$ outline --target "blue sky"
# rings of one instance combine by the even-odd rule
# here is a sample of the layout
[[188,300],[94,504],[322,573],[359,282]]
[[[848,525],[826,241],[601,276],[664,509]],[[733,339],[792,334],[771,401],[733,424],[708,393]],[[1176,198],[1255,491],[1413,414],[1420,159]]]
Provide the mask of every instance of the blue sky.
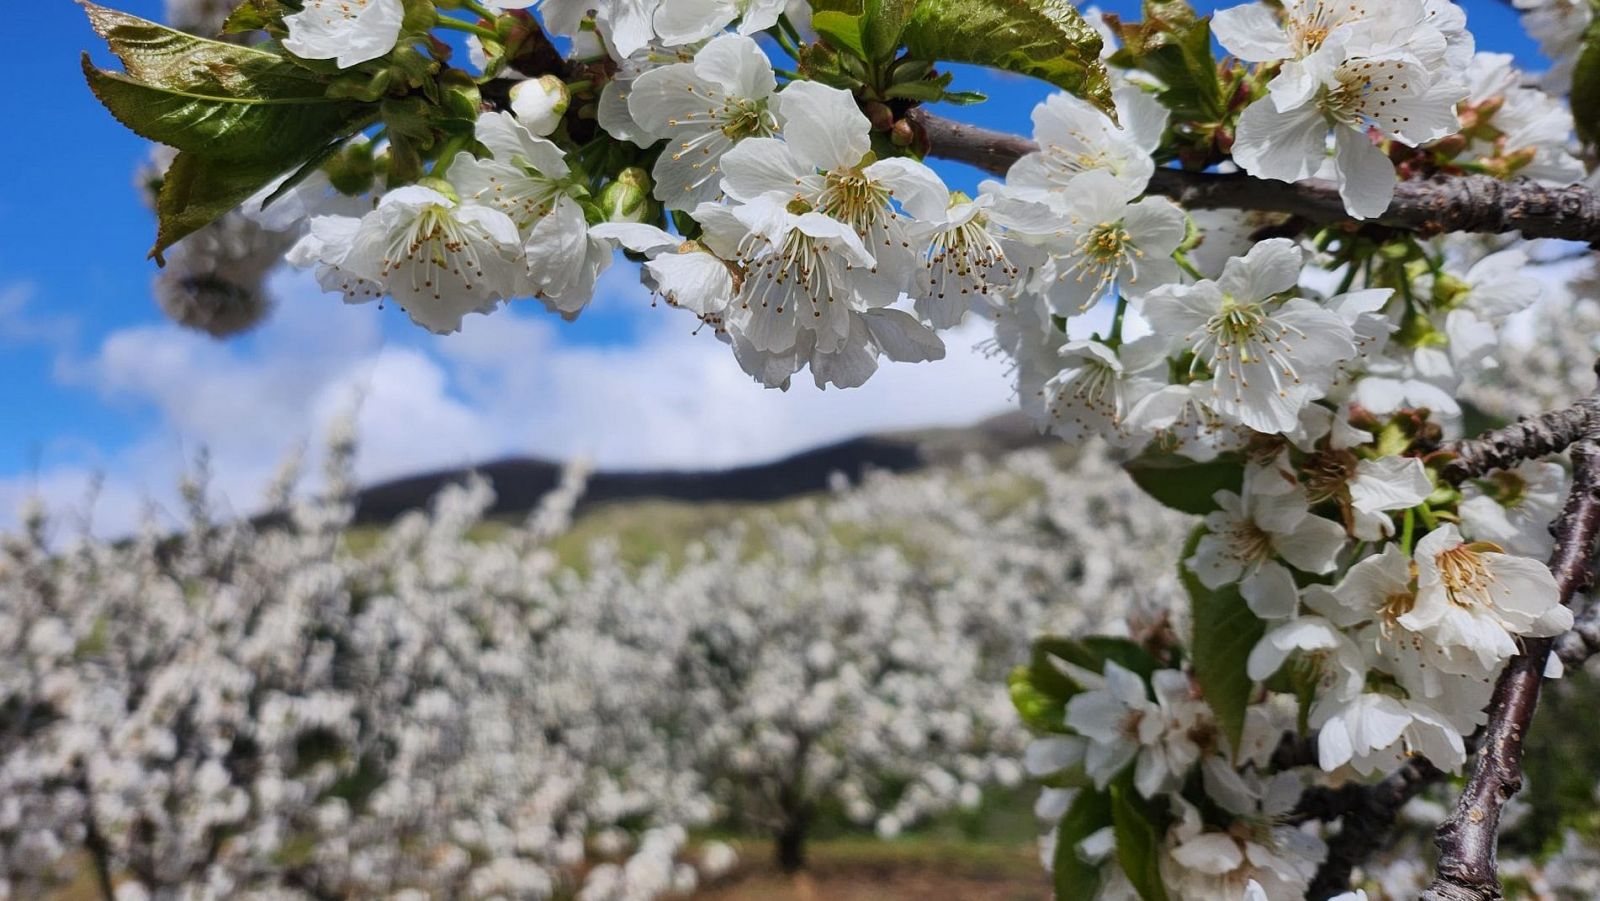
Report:
[[[525,308],[483,319],[464,335],[441,339],[420,333],[396,309],[344,308],[292,273],[273,280],[278,312],[259,332],[219,344],[166,324],[149,292],[155,265],[145,259],[154,225],[133,184],[134,170],[147,155],[146,143],[119,127],[92,98],[79,72],[79,54],[86,49],[109,65],[76,3],[46,0],[30,7],[28,40],[15,42],[8,56],[13,88],[0,94],[0,111],[13,129],[0,166],[0,469],[0,524],[20,496],[34,490],[66,502],[98,471],[106,474],[109,521],[121,524],[144,497],[163,497],[183,464],[202,444],[212,449],[221,484],[239,506],[251,505],[251,488],[288,449],[315,436],[340,405],[362,397],[365,474],[374,477],[508,453],[590,454],[606,465],[717,465],[770,456],[868,429],[974,419],[1007,403],[1002,367],[953,338],[951,359],[916,373],[881,374],[861,392],[817,392],[806,380],[782,397],[745,382],[729,356],[675,312],[653,307],[622,266],[608,276],[593,308],[571,325]],[[1026,131],[1028,110],[1049,92],[1041,83],[962,69],[958,84],[990,93],[990,102],[952,112],[968,121]],[[1528,69],[1544,67],[1506,3],[1470,0],[1464,4],[1481,49],[1514,53]],[[119,9],[161,19],[161,0],[120,0]],[[940,164],[953,188],[975,184],[973,170]],[[1118,1],[1103,8],[1136,17],[1136,4]]]

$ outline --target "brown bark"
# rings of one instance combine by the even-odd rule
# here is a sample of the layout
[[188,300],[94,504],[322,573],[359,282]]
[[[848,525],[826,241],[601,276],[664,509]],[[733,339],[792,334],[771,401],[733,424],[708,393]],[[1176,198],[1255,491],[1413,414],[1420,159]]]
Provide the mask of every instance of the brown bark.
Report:
[[[1600,247],[1600,198],[1583,186],[1549,187],[1530,180],[1503,181],[1486,175],[1438,176],[1399,182],[1389,208],[1377,223],[1433,235],[1446,232],[1506,233],[1519,231],[1527,238],[1557,238],[1581,241]],[[1241,173],[1210,173],[1161,168],[1154,173],[1146,192],[1170,197],[1189,209],[1238,209],[1291,214],[1318,225],[1350,221],[1334,182],[1312,179],[1291,184],[1257,179]],[[1003,175],[1018,158],[1038,148],[1028,138],[947,120],[918,108],[907,115],[926,138],[932,156],[968,163],[993,174]]]
[[[1497,871],[1498,829],[1503,806],[1522,786],[1521,768],[1524,740],[1536,709],[1546,663],[1555,643],[1554,639],[1524,639],[1522,653],[1507,664],[1498,681],[1489,708],[1490,716],[1479,741],[1475,767],[1451,816],[1437,829],[1436,840],[1441,852],[1434,881],[1422,897],[1426,901],[1484,901],[1502,898]],[[1557,582],[1561,603],[1568,604],[1590,586],[1593,575],[1593,557],[1600,530],[1600,395],[1599,391],[1574,407],[1584,412],[1583,434],[1570,448],[1575,479],[1564,509],[1550,529],[1557,542],[1548,565]]]

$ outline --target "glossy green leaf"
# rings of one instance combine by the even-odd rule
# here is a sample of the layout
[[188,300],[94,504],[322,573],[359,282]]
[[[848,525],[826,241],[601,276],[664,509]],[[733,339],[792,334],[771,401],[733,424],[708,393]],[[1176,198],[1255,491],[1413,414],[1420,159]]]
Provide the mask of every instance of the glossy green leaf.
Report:
[[1218,122],[1223,118],[1226,108],[1213,51],[1208,17],[1199,17],[1185,0],[1146,0],[1143,6],[1144,20],[1121,28],[1124,46],[1117,54],[1117,61],[1143,70],[1155,76],[1162,86],[1158,92],[1162,102],[1178,121]]
[[1055,901],[1093,901],[1099,892],[1101,880],[1101,866],[1084,861],[1077,852],[1078,844],[1095,832],[1113,824],[1111,801],[1107,794],[1084,789],[1079,791],[1058,826],[1052,865],[1053,888]]
[[866,0],[812,0],[812,28],[836,49],[847,51],[859,58],[866,59],[867,55],[863,33],[863,20],[866,15]]
[[1217,509],[1212,496],[1219,490],[1241,491],[1244,463],[1237,455],[1225,454],[1207,462],[1198,462],[1176,454],[1148,451],[1123,465],[1134,482],[1149,495],[1169,507],[1187,513],[1203,515]]
[[136,133],[151,140],[208,157],[249,163],[277,161],[286,169],[334,139],[350,135],[371,120],[374,104],[306,95],[270,96],[258,88],[242,90],[238,95],[203,87],[183,89],[145,84],[126,75],[97,69],[85,54],[82,65],[91,89],[117,120]]
[[1127,785],[1113,785],[1110,789],[1110,803],[1118,860],[1123,870],[1142,901],[1167,901],[1168,897],[1159,869],[1160,853],[1160,833],[1145,806]]
[[1099,58],[1102,39],[1067,0],[923,0],[916,5],[899,38],[914,58],[982,65],[1040,78],[1109,110],[1112,106],[1108,75]]
[[[1265,632],[1265,625],[1249,608],[1235,583],[1212,591],[1206,587],[1180,562],[1180,577],[1190,597],[1193,634],[1190,644],[1192,666],[1203,695],[1234,749],[1240,747],[1246,712],[1254,687],[1246,668],[1247,656]],[[1197,527],[1184,548],[1182,559],[1190,558],[1205,530]]]
[[256,31],[277,32],[281,30],[284,17],[294,12],[294,8],[279,0],[244,0],[225,19],[222,29],[222,34],[240,34]]
[[887,62],[897,55],[901,33],[913,10],[918,4],[918,0],[813,0],[812,27],[838,49],[843,49],[864,60],[875,62]]
[[260,49],[196,37],[141,18],[86,2],[84,7],[92,26],[123,64],[128,78],[154,87],[212,95],[222,95],[255,100],[298,98],[310,100],[320,98],[327,90],[323,79],[279,54]]
[[164,177],[157,201],[158,237],[149,255],[161,262],[161,253],[176,242],[232,210],[286,171],[286,166],[268,162],[244,163],[219,161],[185,151],[178,154]]
[[861,31],[864,48],[868,58],[877,61],[893,59],[897,54],[902,34],[920,0],[866,0],[867,11]]

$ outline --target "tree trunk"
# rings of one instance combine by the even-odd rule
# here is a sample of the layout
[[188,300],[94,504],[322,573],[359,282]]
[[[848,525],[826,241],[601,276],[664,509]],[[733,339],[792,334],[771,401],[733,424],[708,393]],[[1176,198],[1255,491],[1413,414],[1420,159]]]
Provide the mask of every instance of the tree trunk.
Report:
[[810,819],[809,810],[796,810],[789,814],[776,838],[776,857],[779,868],[786,874],[793,874],[803,869],[805,865],[805,841]]

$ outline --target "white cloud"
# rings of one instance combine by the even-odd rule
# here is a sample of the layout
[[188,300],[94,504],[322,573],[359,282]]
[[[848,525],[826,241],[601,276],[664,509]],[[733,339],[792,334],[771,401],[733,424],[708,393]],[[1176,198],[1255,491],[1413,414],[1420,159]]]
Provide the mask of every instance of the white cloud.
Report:
[[78,328],[78,321],[70,317],[44,314],[32,309],[36,291],[32,284],[24,282],[11,284],[0,289],[0,345],[21,345],[38,344],[53,348],[59,348],[72,339]]
[[1003,364],[972,347],[985,336],[980,324],[947,335],[948,359],[930,364],[886,364],[863,389],[819,391],[802,375],[787,394],[761,388],[739,370],[729,351],[679,310],[647,306],[628,266],[608,272],[594,312],[635,318],[637,341],[623,345],[578,344],[563,340],[563,323],[530,303],[474,318],[459,335],[385,342],[378,317],[399,312],[342,306],[299,275],[279,278],[280,309],[260,332],[239,343],[221,343],[165,324],[113,331],[85,358],[69,359],[58,366],[60,379],[149,418],[151,425],[139,442],[84,461],[45,459],[38,473],[0,480],[0,522],[32,491],[52,505],[80,508],[86,484],[97,469],[107,478],[93,517],[102,534],[128,530],[148,497],[170,500],[179,472],[202,446],[209,450],[215,486],[227,509],[252,510],[283,457],[299,446],[317,447],[329,423],[359,403],[360,475],[369,480],[513,455],[565,458],[581,454],[608,468],[710,468],[767,460],[853,435],[926,425],[966,423],[1007,407],[1010,391]]

